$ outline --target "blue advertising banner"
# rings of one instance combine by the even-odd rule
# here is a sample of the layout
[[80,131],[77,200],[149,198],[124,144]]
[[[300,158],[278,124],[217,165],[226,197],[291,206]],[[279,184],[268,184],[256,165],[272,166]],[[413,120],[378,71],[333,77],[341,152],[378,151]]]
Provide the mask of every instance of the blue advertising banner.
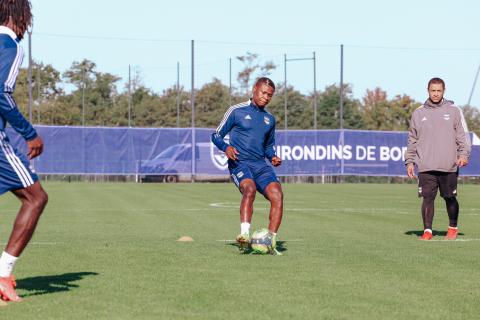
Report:
[[[210,137],[214,130],[200,128],[193,130],[189,128],[172,129],[162,128],[124,128],[36,126],[37,131],[44,140],[45,148],[44,153],[33,161],[36,172],[43,174],[92,174],[115,175],[175,175],[186,174],[224,176],[228,175],[226,156],[210,142]],[[283,161],[282,165],[275,169],[280,176],[343,175],[400,176],[405,176],[404,155],[407,142],[407,132],[397,132],[347,130],[289,130],[276,132],[276,153]],[[472,133],[472,152],[470,164],[461,170],[461,175],[480,176],[480,139]],[[6,131],[14,146],[25,151],[27,146],[21,137],[10,128]],[[193,131],[195,135],[195,149],[192,149],[192,135]]]

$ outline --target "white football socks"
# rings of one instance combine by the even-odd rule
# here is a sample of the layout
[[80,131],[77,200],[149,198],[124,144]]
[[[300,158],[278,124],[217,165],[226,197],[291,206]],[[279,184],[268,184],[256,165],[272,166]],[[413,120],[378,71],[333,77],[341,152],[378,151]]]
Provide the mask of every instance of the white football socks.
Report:
[[242,222],[241,225],[241,234],[249,234],[250,228],[250,223],[246,222]]
[[4,251],[1,256],[0,259],[0,277],[8,277],[12,274],[13,268],[18,258],[18,257],[13,256]]

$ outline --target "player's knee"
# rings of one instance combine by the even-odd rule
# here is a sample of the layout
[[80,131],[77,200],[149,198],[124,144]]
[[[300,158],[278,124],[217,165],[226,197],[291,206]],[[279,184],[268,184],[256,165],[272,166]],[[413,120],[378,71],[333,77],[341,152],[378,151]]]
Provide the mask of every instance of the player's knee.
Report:
[[423,200],[424,203],[433,204],[435,200],[435,197],[433,196],[425,196],[424,195]]
[[44,191],[42,189],[42,191],[38,198],[38,206],[42,208],[43,209],[47,204],[49,199],[48,198],[48,194]]
[[271,191],[268,195],[268,199],[272,202],[278,203],[282,203],[283,201],[283,193],[281,189],[273,189],[275,190],[271,190]]
[[27,201],[29,205],[35,208],[41,210],[39,211],[43,210],[48,202],[48,196],[46,192],[42,190],[38,192],[37,192],[33,195],[30,197],[29,197]]
[[457,201],[456,196],[452,196],[450,197],[444,197],[445,202],[450,203],[455,203]]
[[244,197],[254,197],[256,193],[256,187],[252,185],[247,185],[242,188],[242,193]]

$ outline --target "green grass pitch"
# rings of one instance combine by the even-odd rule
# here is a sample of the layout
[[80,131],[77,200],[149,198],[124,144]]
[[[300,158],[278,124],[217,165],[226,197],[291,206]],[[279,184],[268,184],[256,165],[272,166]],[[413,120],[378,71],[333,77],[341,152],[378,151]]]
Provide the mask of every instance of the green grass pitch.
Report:
[[[285,197],[284,220],[278,236],[283,248],[284,256],[240,255],[232,241],[239,231],[238,207],[240,195],[232,184],[176,184],[44,183],[51,199],[31,243],[17,264],[15,271],[18,282],[18,293],[25,298],[24,302],[0,308],[0,319],[243,319],[438,319],[443,318],[478,319],[480,312],[480,196],[480,186],[459,185],[460,217],[460,239],[452,242],[442,241],[447,225],[447,217],[443,202],[437,198],[434,241],[424,243],[418,239],[421,223],[415,185],[371,185],[367,184],[311,185],[284,185]],[[5,244],[19,203],[11,194],[0,197],[0,241]],[[268,203],[257,194],[253,223],[253,229],[268,226]],[[182,236],[192,236],[194,242],[176,242]]]

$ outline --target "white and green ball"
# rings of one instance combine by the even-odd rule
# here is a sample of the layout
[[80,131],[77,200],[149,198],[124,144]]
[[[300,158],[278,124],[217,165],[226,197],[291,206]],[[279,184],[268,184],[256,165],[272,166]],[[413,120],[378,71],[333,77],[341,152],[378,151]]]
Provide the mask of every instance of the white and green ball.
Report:
[[274,236],[272,236],[266,228],[262,228],[262,229],[256,231],[252,234],[251,241],[251,246],[252,250],[256,253],[263,254],[272,253],[276,246],[276,241]]

